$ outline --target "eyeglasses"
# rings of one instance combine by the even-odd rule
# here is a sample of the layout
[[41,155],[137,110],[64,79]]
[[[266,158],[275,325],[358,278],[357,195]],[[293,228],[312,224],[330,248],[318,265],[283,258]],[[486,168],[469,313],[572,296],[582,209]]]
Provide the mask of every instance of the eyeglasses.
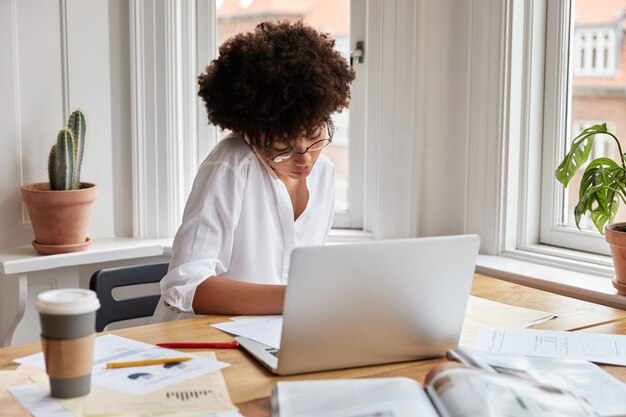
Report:
[[300,152],[294,149],[280,153],[270,158],[273,162],[278,163],[283,162],[298,154],[304,154],[308,152],[313,152],[318,151],[330,144],[332,140],[330,138],[326,138],[318,141],[309,146],[304,149],[304,151]]

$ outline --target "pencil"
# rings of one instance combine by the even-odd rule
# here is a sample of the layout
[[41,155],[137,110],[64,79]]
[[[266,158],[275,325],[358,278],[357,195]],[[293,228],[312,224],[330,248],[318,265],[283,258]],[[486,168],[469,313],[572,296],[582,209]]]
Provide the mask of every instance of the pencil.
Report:
[[156,345],[160,347],[169,348],[194,348],[222,349],[237,348],[240,346],[238,342],[169,342],[165,343],[157,343]]
[[107,363],[107,368],[117,368],[137,366],[155,365],[162,364],[184,362],[190,360],[194,358],[188,357],[180,357],[176,358],[163,358],[147,360],[132,361],[126,362],[111,362]]

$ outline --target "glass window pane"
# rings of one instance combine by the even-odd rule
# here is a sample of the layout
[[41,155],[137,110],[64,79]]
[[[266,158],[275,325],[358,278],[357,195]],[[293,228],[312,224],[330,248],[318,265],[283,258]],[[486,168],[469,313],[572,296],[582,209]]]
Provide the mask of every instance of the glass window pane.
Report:
[[[262,21],[271,20],[282,20],[295,21],[301,19],[319,31],[329,33],[336,41],[336,48],[347,60],[349,55],[349,18],[350,4],[348,0],[216,0],[217,18],[217,33],[218,45],[237,33],[252,31],[256,25]],[[333,162],[337,170],[335,210],[347,210],[348,168],[348,127],[349,113],[347,109],[342,112],[333,116],[333,120],[336,128],[333,143],[327,147],[323,151]]]
[[[606,123],[609,130],[621,139],[626,133],[626,72],[622,62],[625,44],[623,34],[626,23],[624,16],[623,1],[613,0],[600,2],[592,0],[575,0],[572,14],[574,21],[573,32],[571,38],[572,53],[570,87],[571,92],[570,113],[571,123],[567,139],[568,150],[572,140],[584,129],[598,123]],[[575,227],[574,208],[578,201],[579,186],[580,180],[586,166],[582,166],[564,193],[564,206],[566,210],[562,217],[562,224]],[[608,137],[596,137],[590,158],[606,156],[619,161],[619,154],[615,142]],[[588,214],[580,223],[581,229],[597,232]],[[615,220],[626,220],[626,205],[621,203]]]

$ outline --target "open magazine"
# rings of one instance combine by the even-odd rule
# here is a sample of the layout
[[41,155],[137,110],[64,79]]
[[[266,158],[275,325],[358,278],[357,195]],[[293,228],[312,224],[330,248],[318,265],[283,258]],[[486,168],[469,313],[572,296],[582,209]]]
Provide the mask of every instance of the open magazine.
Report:
[[590,362],[582,360],[549,358],[514,355],[484,351],[462,346],[447,352],[448,359],[456,360],[465,364],[488,371],[524,379],[534,383],[554,386],[571,392],[587,400],[597,413],[603,417],[609,417],[626,416],[626,385],[598,366]]
[[579,417],[598,416],[588,402],[575,394],[514,377],[473,368],[451,368],[438,373],[423,389],[417,381],[407,378],[395,378],[278,382],[272,397],[272,417],[279,417],[445,417],[478,417],[493,416],[522,417]]

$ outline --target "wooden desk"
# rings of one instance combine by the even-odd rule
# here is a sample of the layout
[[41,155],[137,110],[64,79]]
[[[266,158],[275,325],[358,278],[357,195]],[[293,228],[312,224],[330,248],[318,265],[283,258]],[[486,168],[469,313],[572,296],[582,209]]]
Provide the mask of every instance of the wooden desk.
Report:
[[[241,409],[242,414],[249,416],[269,416],[269,403],[268,398],[277,380],[288,380],[406,376],[422,382],[428,370],[436,363],[445,360],[441,358],[436,359],[374,366],[285,377],[275,377],[242,350],[217,350],[218,359],[232,364],[222,371],[232,399]],[[534,327],[558,330],[579,330],[626,334],[626,311],[619,310],[582,301],[479,275],[475,275],[472,294],[495,301],[517,306],[538,309],[560,315],[555,320]],[[174,322],[163,323],[113,331],[111,333],[148,343],[156,343],[166,341],[227,341],[233,338],[209,326],[212,324],[228,320],[228,316],[206,316]],[[12,359],[40,351],[40,345],[35,343],[26,345],[4,348],[0,348],[0,369],[4,370],[17,368]],[[614,367],[606,367],[607,371],[626,382],[626,368]]]

